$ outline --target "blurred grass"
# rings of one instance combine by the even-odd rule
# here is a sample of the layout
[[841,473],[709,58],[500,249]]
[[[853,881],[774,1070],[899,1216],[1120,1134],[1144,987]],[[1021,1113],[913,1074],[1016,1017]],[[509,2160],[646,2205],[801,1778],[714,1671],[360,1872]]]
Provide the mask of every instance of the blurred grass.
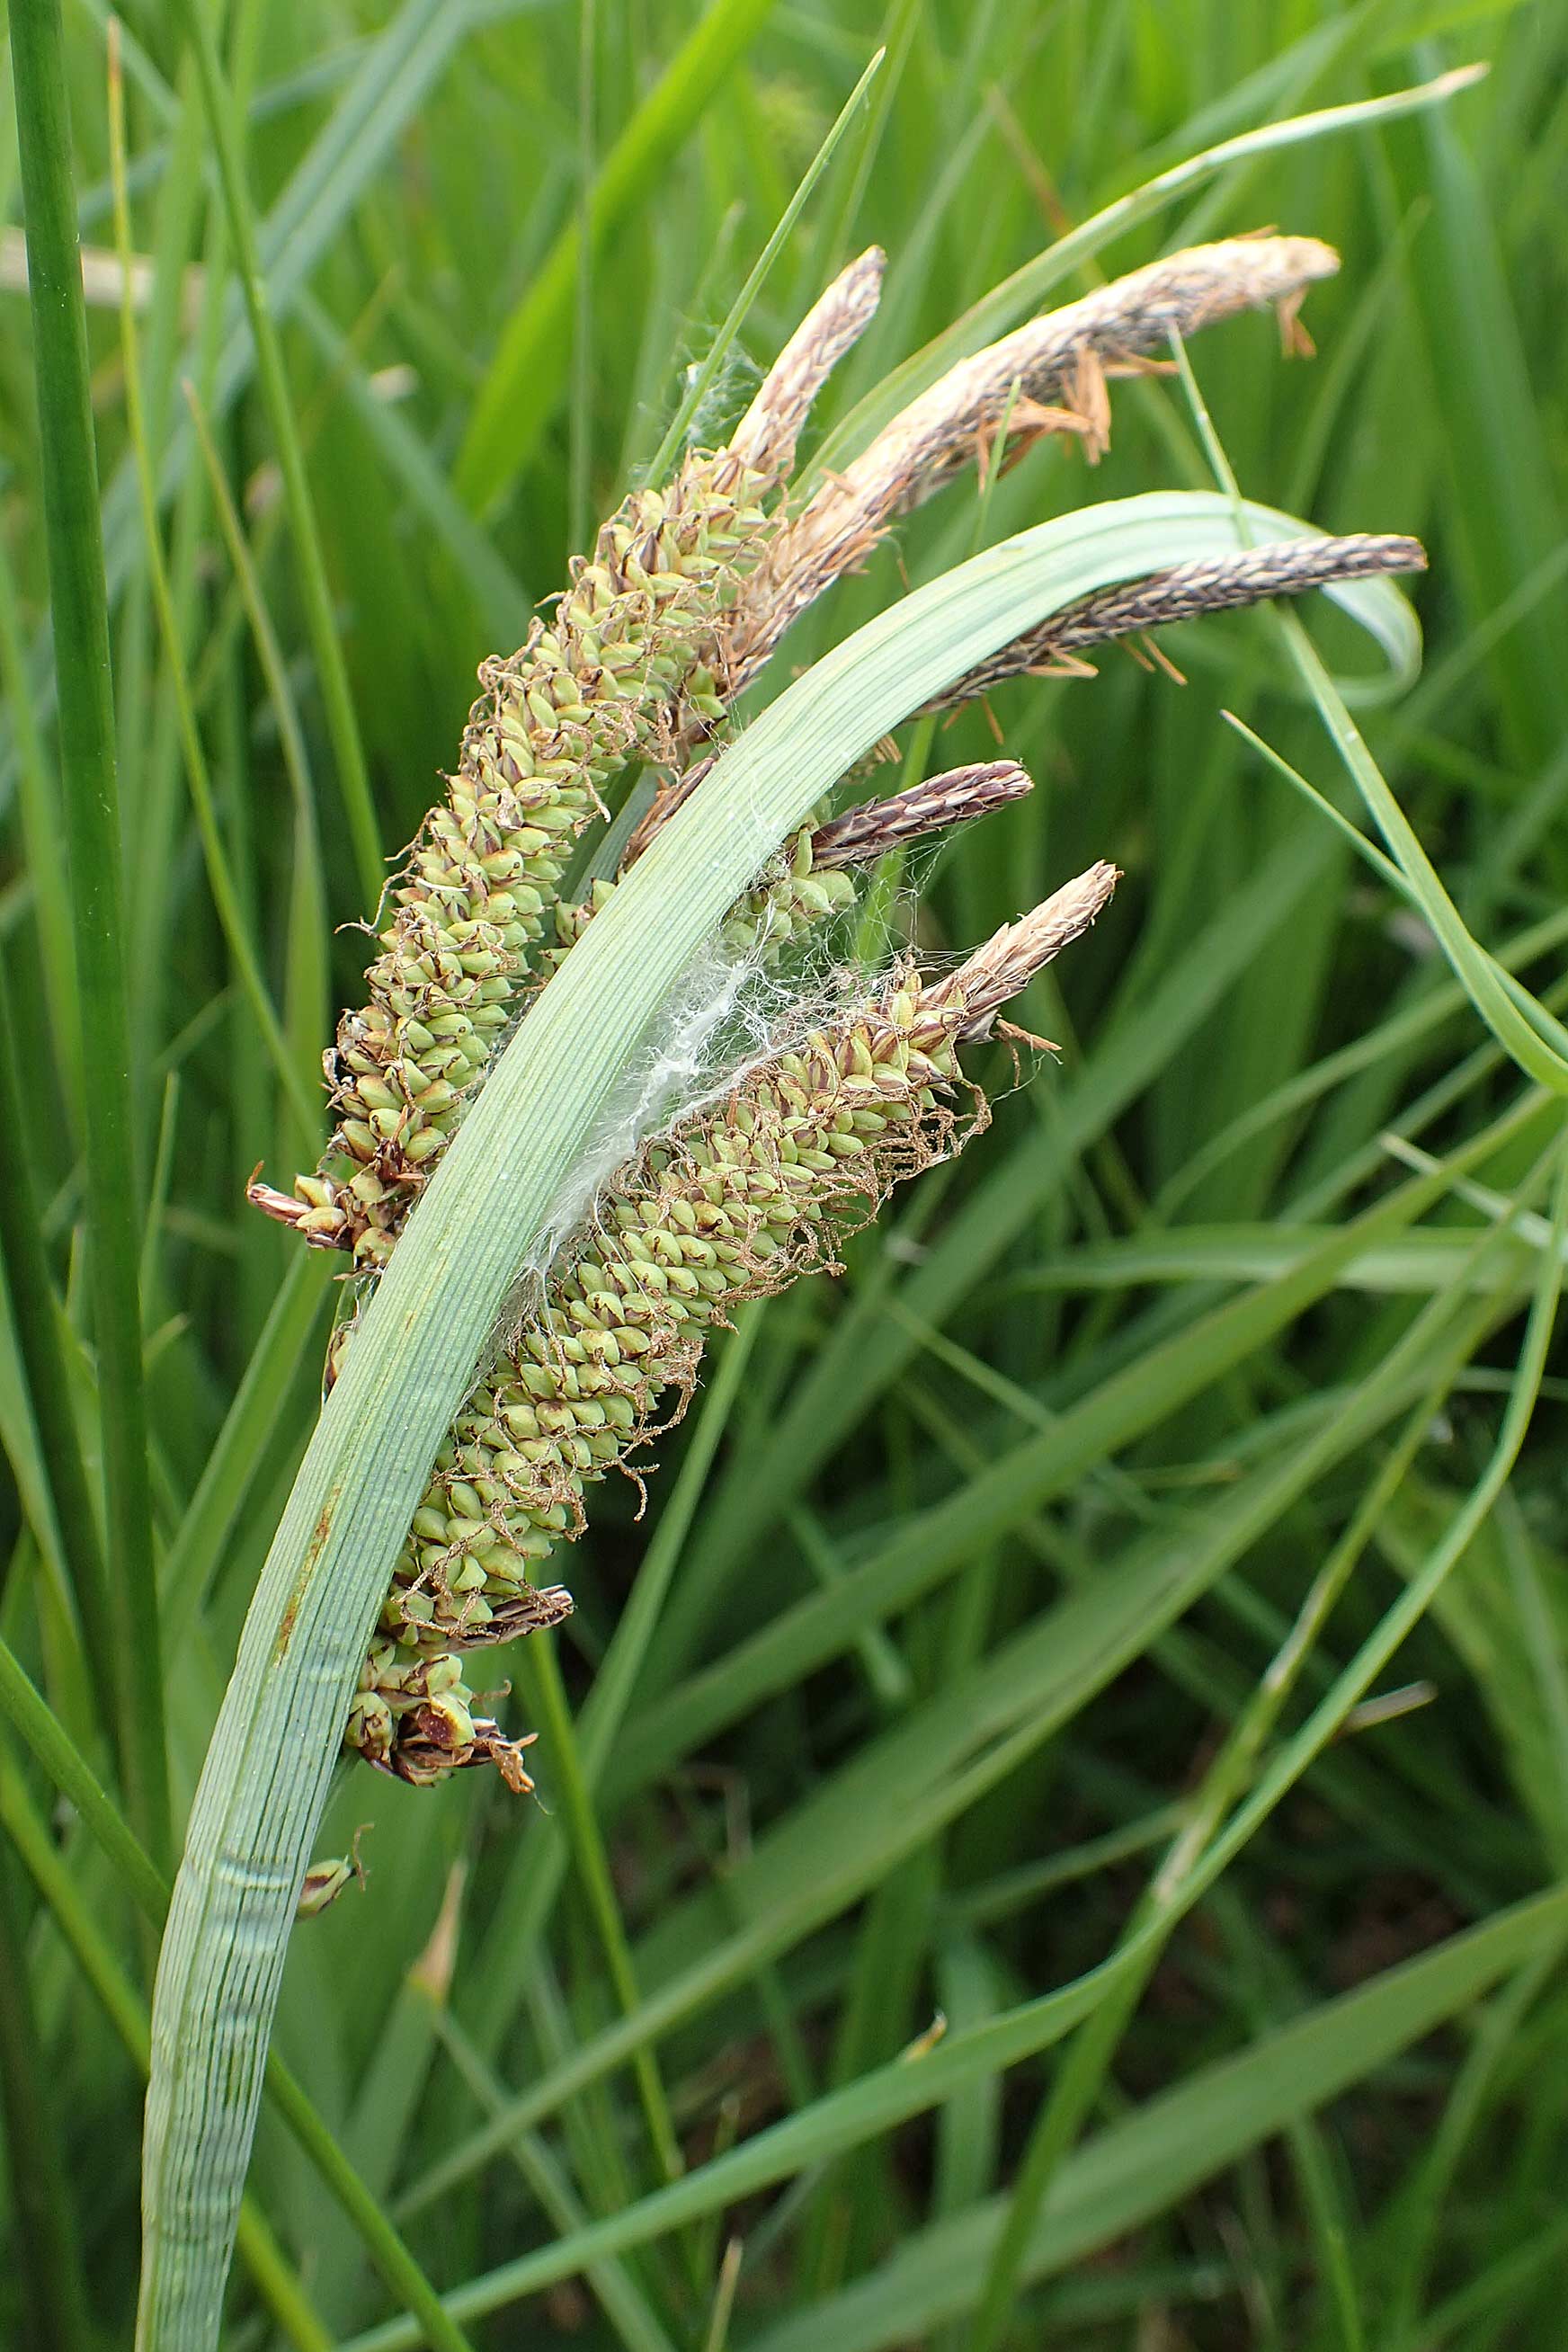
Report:
[[[1231,709],[1345,816],[1355,796],[1277,632],[1265,618],[1172,635],[1188,685],[1117,656],[1096,680],[999,693],[1000,728],[1041,780],[944,853],[927,897],[933,937],[966,940],[1093,855],[1127,869],[1116,907],[1021,1017],[1067,1043],[958,1171],[927,1181],[847,1269],[750,1317],[662,1448],[649,1521],[611,1489],[572,1565],[581,1608],[558,1660],[575,1762],[558,1723],[524,1813],[502,1791],[350,1781],[336,1843],[374,1816],[363,1893],[294,1939],[281,2051],[424,2269],[468,2315],[479,2345],[1409,2347],[1555,2344],[1567,2260],[1568,1369],[1549,1347],[1560,1128],[1481,1024],[1431,931],[1222,719]],[[1214,141],[1489,59],[1486,83],[1412,120],[1243,157],[1093,251],[1094,268],[1221,231],[1277,221],[1345,257],[1313,299],[1311,365],[1281,362],[1267,321],[1217,331],[1192,355],[1220,443],[1248,494],[1334,527],[1416,530],[1433,570],[1421,587],[1428,662],[1402,702],[1359,712],[1360,735],[1451,902],[1455,964],[1480,947],[1556,1009],[1565,894],[1568,33],[1559,10],[1416,0],[774,0],[700,17],[667,0],[407,0],[268,12],[240,0],[213,27],[205,114],[184,8],[130,13],[124,42],[130,242],[154,265],[135,373],[160,560],[138,499],[132,381],[113,307],[89,316],[121,800],[128,1129],[109,1200],[100,1120],[117,1011],[71,943],[83,669],[56,620],[57,688],[29,306],[0,291],[0,960],[14,1044],[0,1421],[0,1639],[53,1711],[54,1735],[1,1675],[3,1927],[27,1967],[2,2009],[9,2080],[0,2337],[19,2339],[63,2263],[80,2270],[89,2324],[54,2296],[57,2341],[125,2342],[134,2305],[139,2019],[147,1990],[136,1903],[39,1748],[119,1779],[126,1727],[105,1706],[94,1559],[136,1541],[135,1511],[100,1504],[107,1432],[122,1465],[137,1387],[134,1347],[101,1360],[105,1282],[140,1270],[162,1696],[182,1820],[240,1620],[316,1411],[327,1270],[247,1213],[239,1190],[256,1160],[292,1166],[323,1001],[354,993],[368,845],[405,840],[450,760],[482,655],[563,576],[575,473],[604,509],[654,448],[759,251],[879,43],[888,58],[740,332],[763,360],[826,274],[874,239],[889,256],[884,311],[826,404],[821,448],[900,363],[1075,226]],[[886,603],[898,584],[1084,499],[1207,484],[1207,460],[1179,386],[1124,386],[1094,476],[1043,446],[988,491],[957,488],[803,627],[787,662],[802,664]],[[387,2294],[297,2147],[268,2123],[231,2305],[234,2346],[329,2342],[390,2325]],[[112,241],[104,13],[73,5],[64,20],[83,235]],[[1330,1738],[1363,1667],[1426,1704]],[[1200,1885],[1138,1942],[1183,1830],[1203,1833]],[[40,2233],[27,2149],[46,2098],[58,2156]],[[994,740],[967,714],[930,748],[932,764],[984,756]],[[1301,615],[1336,671],[1365,659],[1321,604]],[[689,2176],[672,2187],[642,2104],[656,2086]],[[236,259],[276,323],[260,373]],[[0,117],[0,187],[19,219],[13,111]],[[194,816],[187,688],[213,825]],[[1291,1630],[1320,1576],[1342,1580],[1333,1608]],[[1269,1721],[1270,1662],[1292,1657],[1293,1688]],[[516,1711],[556,1670],[520,1660]]]

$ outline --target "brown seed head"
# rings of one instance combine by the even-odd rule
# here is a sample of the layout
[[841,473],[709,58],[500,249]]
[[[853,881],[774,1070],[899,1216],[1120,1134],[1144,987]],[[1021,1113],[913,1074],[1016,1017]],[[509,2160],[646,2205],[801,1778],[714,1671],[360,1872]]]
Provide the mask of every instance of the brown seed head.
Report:
[[1071,666],[1077,656],[1094,645],[1222,610],[1247,606],[1278,595],[1299,594],[1342,580],[1422,571],[1427,559],[1419,541],[1405,536],[1358,534],[1337,537],[1299,537],[1173,566],[1085,597],[1005,646],[924,707],[920,716],[929,716],[959,707],[1011,677]]
[[999,761],[958,768],[926,780],[891,796],[860,804],[818,827],[811,836],[812,870],[865,865],[899,847],[949,827],[968,823],[1026,795],[1033,789],[1032,779],[1016,761]]

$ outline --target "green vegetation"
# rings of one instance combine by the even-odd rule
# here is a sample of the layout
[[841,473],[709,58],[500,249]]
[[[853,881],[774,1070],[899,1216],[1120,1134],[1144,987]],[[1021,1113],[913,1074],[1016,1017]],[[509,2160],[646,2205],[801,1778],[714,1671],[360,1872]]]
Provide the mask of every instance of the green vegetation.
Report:
[[[14,0],[0,115],[0,2336],[75,2352],[131,2341],[142,2274],[142,2090],[152,2064],[142,2352],[1486,2352],[1557,2343],[1567,2241],[1568,1517],[1557,1427],[1567,1232],[1568,422],[1557,232],[1568,194],[1568,26],[1529,5],[1390,0],[398,0],[323,12]],[[348,1698],[442,1435],[630,1056],[695,950],[773,909],[788,930],[847,894],[815,881],[810,826],[957,763],[1022,761],[1037,780],[973,824],[887,856],[832,936],[870,967],[913,933],[929,969],[988,937],[1098,858],[1125,875],[1094,930],[1025,988],[1012,1016],[1061,1042],[1016,1085],[994,1038],[965,1048],[994,1119],[963,1159],[930,1168],[843,1244],[838,1278],[748,1299],[644,1496],[595,1486],[590,1526],[549,1568],[575,1612],[554,1630],[466,1658],[539,1800],[485,1770],[434,1787],[335,1763]],[[571,824],[525,824],[470,873],[462,788],[421,850],[397,953],[449,929],[451,861],[550,984],[500,1055],[504,987],[416,1021],[425,1137],[387,1195],[306,1191],[385,1271],[345,1347],[326,1412],[321,1370],[335,1311],[368,1295],[259,1214],[251,1175],[284,1188],[327,1147],[333,1112],[317,1083],[377,950],[355,926],[457,763],[478,667],[629,497],[626,549],[661,526],[645,504],[682,459],[733,434],[763,368],[852,257],[888,255],[880,307],[817,399],[797,479],[841,481],[854,458],[954,360],[1141,264],[1259,226],[1328,242],[1287,357],[1266,312],[1161,345],[1076,422],[1013,407],[1016,463],[964,464],[791,630],[746,713],[760,715],[613,889],[636,796],[607,844],[586,824],[668,745],[641,717],[563,766]],[[1087,597],[1272,530],[1267,508],[1338,532],[1413,533],[1424,667],[1393,590],[1360,583],[1111,645],[1091,676],[1001,677],[981,704],[915,714]],[[681,728],[724,698],[708,665],[708,540],[670,527]],[[409,1045],[389,964],[353,1100],[353,1177]],[[558,713],[610,606],[589,578],[527,677]],[[720,467],[722,559],[749,573],[757,527]],[[626,1416],[577,1414],[577,1468],[613,1460]],[[609,1248],[556,1290],[602,1324]]]

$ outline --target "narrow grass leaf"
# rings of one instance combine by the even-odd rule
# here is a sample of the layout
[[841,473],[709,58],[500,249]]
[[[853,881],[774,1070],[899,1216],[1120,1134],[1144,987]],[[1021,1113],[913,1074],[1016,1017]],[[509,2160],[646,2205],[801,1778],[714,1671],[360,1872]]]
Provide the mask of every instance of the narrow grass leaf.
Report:
[[256,352],[257,369],[278,458],[314,658],[365,904],[378,906],[385,877],[378,826],[296,419],[277,330],[268,301],[264,268],[230,98],[219,62],[216,37],[199,0],[186,0],[184,17],[198,68],[198,78]]
[[172,585],[161,542],[152,453],[142,392],[142,364],[132,296],[130,215],[125,180],[125,126],[117,28],[111,26],[110,49],[110,116],[116,238],[122,279],[121,330],[128,430],[141,497],[148,574],[164,650],[167,680],[174,700],[189,790],[199,829],[211,891],[242,987],[283,1088],[307,1137],[320,1122],[320,1106],[287,1042],[263,974],[258,946],[251,936],[220,830],[213,790],[195,712]]
[[[508,320],[474,407],[456,467],[455,488],[477,512],[501,503],[534,449],[564,385],[582,238],[575,220],[565,226],[530,288]],[[700,123],[725,77],[750,47],[772,9],[774,0],[713,0],[629,121],[604,161],[588,205],[587,250],[590,257],[605,245]]]
[[[451,2307],[468,2317],[495,2309],[557,2276],[586,2248],[596,2256],[618,2251],[701,2210],[713,2196],[736,2197],[939,2101],[954,2078],[964,2079],[981,2050],[1004,2065],[1058,2039],[1086,2013],[1085,1993],[1109,1998],[1125,1975],[1135,1974],[1169,1927],[1165,1922],[1142,1927],[1086,1977],[925,2054],[918,2066],[887,2068],[650,2197],[636,2211],[588,2229],[574,2244],[525,2256],[473,2283],[451,2299]],[[1509,1403],[1491,1461],[1411,1588],[1387,1612],[1302,1726],[1284,1745],[1248,1797],[1188,1875],[1172,1907],[1176,1916],[1190,1910],[1333,1735],[1349,1710],[1413,1628],[1492,1506],[1514,1461],[1537,1396],[1562,1287],[1561,1242],[1568,1224],[1568,1150],[1559,1144],[1552,1223],[1558,1246],[1544,1255]],[[1563,1890],[1506,1916],[1555,1931]],[[353,2352],[391,2352],[416,2340],[396,2324],[358,2339]],[[1421,1354],[1421,1334],[1412,1332],[1384,1369]],[[1331,1428],[1354,1422],[1367,1404],[1365,1394],[1353,1396]],[[1400,1971],[1391,1971],[1373,1991],[1384,1991]]]
[[168,1853],[170,1825],[138,1284],[140,1253],[110,642],[82,286],[78,247],[59,0],[26,0],[12,16],[11,47],[27,240],[42,477],[59,709],[60,766],[68,858],[86,1120],[86,1188],[95,1334],[98,1345],[120,1759],[134,1818],[154,1855]]
[[[1568,1888],[1531,1898],[1281,2028],[1239,2056],[1211,2067],[1099,2135],[1066,2165],[1027,2248],[1023,2275],[1029,2281],[1054,2276],[1127,2235],[1300,2117],[1312,2115],[1475,2001],[1509,1972],[1561,1938],[1568,1916]],[[754,2352],[884,2352],[973,2308],[989,2249],[1002,2224],[1004,2201],[993,2199],[952,2221],[934,2224],[894,2259],[832,2301],[768,2329],[753,2340]],[[376,2339],[362,2339],[350,2352],[384,2352]]]
[[[98,1703],[107,1721],[113,1721],[117,1679],[112,1646],[113,1611],[104,1555],[82,1452],[69,1375],[28,1152],[20,1148],[0,1152],[0,1252],[16,1351],[37,1440],[36,1465],[71,1588],[79,1636],[91,1668]],[[21,1139],[28,1130],[17,1059],[8,974],[0,969],[0,1131]]]
[[903,408],[961,359],[979,350],[1032,314],[1045,296],[1120,235],[1156,215],[1163,206],[1233,165],[1335,133],[1371,127],[1445,102],[1478,79],[1485,68],[1465,68],[1387,96],[1325,109],[1237,134],[1175,164],[1058,237],[1044,253],[1016,270],[901,366],[889,372],[825,440],[802,478],[807,489],[829,471],[845,467]]
[[843,137],[884,61],[887,51],[879,48],[873,56],[806,170],[698,367],[658,447],[645,471],[649,482],[662,482],[682,446],[690,424],[719,376],[723,362],[811,193]]
[[18,2254],[17,2272],[29,2341],[43,2352],[87,2352],[90,2335],[73,2185],[63,2160],[60,2110],[50,2095],[53,2074],[39,2027],[26,1937],[26,1915],[20,1875],[11,1851],[0,1846],[0,2120],[4,2124],[9,2180],[15,2203],[14,2230]]
[[430,2168],[403,2201],[408,2212],[447,2192],[516,2130],[534,2126],[564,2097],[628,2054],[638,2040],[668,2030],[763,1959],[805,1937],[995,1782],[1173,1622],[1320,1475],[1426,1388],[1428,1367],[1385,1363],[1354,1397],[1333,1402],[1289,1454],[1238,1485],[1202,1524],[1161,1533],[1137,1547],[1093,1586],[1063,1601],[950,1692],[903,1721],[801,1806],[725,1877],[723,1913],[737,1923],[726,1940],[716,1943],[715,1897],[694,1896],[659,1929],[663,1978],[636,2020],[605,2030]]

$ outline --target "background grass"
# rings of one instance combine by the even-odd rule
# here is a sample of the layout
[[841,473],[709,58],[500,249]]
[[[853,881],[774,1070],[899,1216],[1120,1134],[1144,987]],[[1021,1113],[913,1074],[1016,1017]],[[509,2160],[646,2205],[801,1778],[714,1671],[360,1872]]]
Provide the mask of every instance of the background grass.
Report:
[[[845,1276],[752,1311],[715,1360],[647,1518],[612,1487],[573,1563],[576,1619],[550,1657],[516,1653],[513,1711],[542,1726],[542,1811],[478,1777],[433,1795],[351,1779],[335,1843],[374,1817],[355,1891],[294,1939],[279,2045],[427,2275],[454,2294],[475,2342],[1344,2347],[1549,2346],[1560,2336],[1568,1907],[1568,1523],[1551,1323],[1559,1114],[1523,1093],[1427,935],[1331,823],[1221,719],[1228,708],[1348,811],[1355,804],[1266,619],[1172,637],[1185,688],[1117,656],[1095,681],[1006,688],[997,723],[1041,781],[942,856],[923,919],[934,940],[971,940],[1097,854],[1128,869],[1112,912],[1022,1016],[1065,1041],[958,1172],[927,1180]],[[149,1958],[140,1904],[92,1833],[97,1778],[134,1798],[136,1724],[104,1663],[93,1583],[136,1530],[89,1518],[106,1434],[123,1458],[124,1366],[91,1345],[106,1253],[137,1257],[175,1820],[184,1819],[247,1601],[316,1411],[331,1272],[242,1209],[258,1160],[280,1180],[306,1150],[300,1077],[356,989],[369,824],[384,852],[410,835],[450,760],[480,654],[520,638],[531,601],[657,445],[680,390],[873,48],[889,59],[747,320],[742,344],[768,357],[826,274],[872,239],[889,250],[879,319],[827,404],[829,425],[972,300],[1114,196],[1232,131],[1475,58],[1494,69],[1448,109],[1223,173],[1103,257],[1267,222],[1327,236],[1345,269],[1311,299],[1320,358],[1287,364],[1248,319],[1194,345],[1205,400],[1244,488],[1338,528],[1414,530],[1432,554],[1422,683],[1365,736],[1473,933],[1552,1005],[1567,933],[1563,265],[1568,33],[1550,8],[668,0],[225,11],[204,77],[181,9],[134,9],[124,33],[131,239],[151,268],[133,340],[171,629],[141,511],[114,306],[89,314],[111,627],[132,1135],[105,1206],[96,1003],[79,1002],[28,310],[10,245],[0,299],[0,938],[17,1095],[1,1202],[0,2053],[7,2089],[2,2331],[72,2347],[124,2341],[134,2305],[139,2069]],[[984,509],[961,488],[790,643],[803,663],[914,578],[1084,499],[1208,479],[1177,387],[1124,386],[1096,474],[1044,446],[996,485]],[[234,2344],[415,2340],[293,2141],[268,2124],[231,2306]],[[104,16],[65,17],[82,234],[112,247]],[[631,1687],[594,1672],[632,1595],[666,1592]],[[280,363],[257,371],[242,280],[264,281]],[[984,757],[974,712],[911,759]],[[1304,616],[1335,662],[1366,661],[1320,604]],[[13,112],[0,116],[0,176],[16,218]],[[197,822],[186,696],[216,831]]]

